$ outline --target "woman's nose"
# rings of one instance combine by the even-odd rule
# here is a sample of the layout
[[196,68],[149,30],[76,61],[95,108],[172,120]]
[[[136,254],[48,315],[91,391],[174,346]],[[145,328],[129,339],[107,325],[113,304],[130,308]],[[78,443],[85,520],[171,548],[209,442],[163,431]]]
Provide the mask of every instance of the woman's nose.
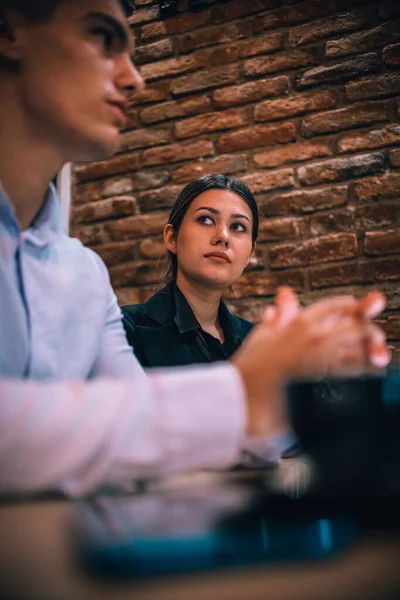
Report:
[[229,233],[229,229],[226,227],[223,227],[219,228],[214,237],[213,244],[218,245],[222,245],[226,247],[229,247],[230,239]]

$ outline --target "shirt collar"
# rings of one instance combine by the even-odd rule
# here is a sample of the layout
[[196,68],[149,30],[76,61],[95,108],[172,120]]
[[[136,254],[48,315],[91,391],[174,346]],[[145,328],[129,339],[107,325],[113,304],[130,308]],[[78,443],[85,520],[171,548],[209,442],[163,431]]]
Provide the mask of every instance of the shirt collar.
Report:
[[[176,284],[174,284],[172,288],[173,297],[175,305],[175,312],[174,319],[180,333],[185,333],[192,330],[201,329],[201,327],[192,310],[187,300]],[[219,309],[219,320],[225,336],[225,342],[237,346],[242,340],[242,336],[240,336],[234,319],[227,307],[221,299]]]
[[[65,228],[59,201],[54,185],[50,184],[41,207],[30,227],[26,231],[24,236],[36,245],[43,246],[47,244],[64,232]],[[1,219],[11,233],[16,237],[21,234],[14,210],[6,194],[0,183],[0,215]]]

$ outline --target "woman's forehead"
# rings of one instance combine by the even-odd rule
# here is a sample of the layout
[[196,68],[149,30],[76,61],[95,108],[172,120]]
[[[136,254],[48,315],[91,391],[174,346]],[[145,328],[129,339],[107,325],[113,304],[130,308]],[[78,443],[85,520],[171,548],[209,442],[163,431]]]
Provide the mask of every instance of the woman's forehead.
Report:
[[242,197],[232,190],[218,189],[211,189],[202,193],[194,199],[190,206],[191,212],[194,212],[201,207],[208,207],[217,209],[219,212],[234,213],[240,212],[245,214],[250,217],[252,216],[252,212],[248,204]]

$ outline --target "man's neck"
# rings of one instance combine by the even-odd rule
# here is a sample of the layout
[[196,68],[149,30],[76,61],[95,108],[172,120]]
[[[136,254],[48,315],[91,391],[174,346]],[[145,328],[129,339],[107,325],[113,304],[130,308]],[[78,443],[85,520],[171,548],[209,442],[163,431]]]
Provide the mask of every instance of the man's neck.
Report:
[[49,184],[53,177],[62,166],[63,161],[58,150],[34,135],[34,128],[29,126],[26,116],[14,99],[10,91],[5,84],[0,97],[0,114],[8,116],[0,120],[0,182],[12,205],[21,230],[24,230],[30,226],[41,207]]
[[176,283],[188,302],[195,316],[203,330],[208,332],[223,341],[223,334],[218,319],[218,314],[221,298],[223,291],[220,289],[214,289],[187,278],[179,271],[177,277]]

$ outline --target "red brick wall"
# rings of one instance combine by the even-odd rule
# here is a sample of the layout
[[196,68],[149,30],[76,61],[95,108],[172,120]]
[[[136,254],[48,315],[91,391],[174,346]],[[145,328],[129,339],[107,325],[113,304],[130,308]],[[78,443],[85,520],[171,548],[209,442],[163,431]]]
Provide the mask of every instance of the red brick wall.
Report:
[[137,40],[136,61],[148,83],[147,90],[131,108],[129,126],[123,135],[121,151],[109,161],[76,167],[72,232],[101,255],[109,267],[113,284],[121,303],[141,302],[152,293],[164,270],[164,248],[160,237],[169,205],[186,182],[207,172],[225,172],[240,176],[256,194],[262,218],[256,260],[234,288],[235,295],[229,305],[246,318],[257,319],[260,306],[269,300],[278,284],[291,284],[306,301],[331,293],[350,292],[361,294],[375,286],[387,292],[390,304],[382,320],[394,346],[400,347],[400,70],[400,5],[397,1],[339,0],[249,0],[209,1],[208,8],[196,13],[187,10],[187,2],[180,0],[180,15],[162,22],[158,17],[157,1],[137,0],[137,11],[130,20]]

